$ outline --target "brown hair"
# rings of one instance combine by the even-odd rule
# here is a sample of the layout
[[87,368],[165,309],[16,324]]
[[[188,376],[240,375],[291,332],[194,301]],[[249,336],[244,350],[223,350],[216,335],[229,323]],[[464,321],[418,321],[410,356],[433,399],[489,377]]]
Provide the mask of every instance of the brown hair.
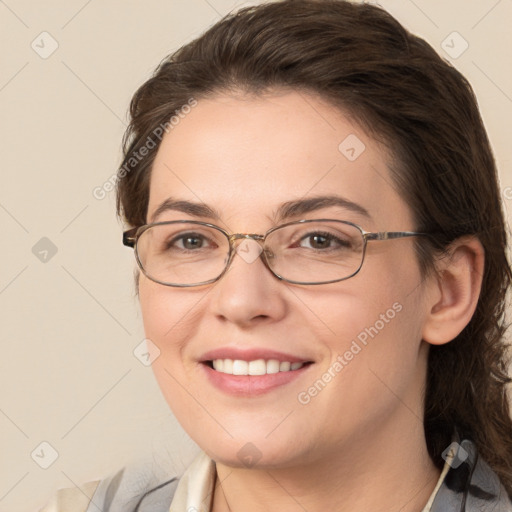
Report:
[[[475,442],[479,452],[499,476],[507,490],[512,496],[512,427],[506,390],[508,382],[505,339],[505,302],[512,275],[506,252],[507,237],[494,159],[471,86],[455,68],[441,58],[424,40],[409,33],[389,14],[375,6],[338,0],[286,0],[243,9],[222,19],[201,36],[165,59],[135,94],[130,105],[131,122],[124,137],[124,162],[118,174],[117,211],[131,227],[146,223],[151,166],[160,142],[158,127],[169,126],[169,119],[193,98],[197,99],[222,92],[262,93],[283,87],[313,92],[349,114],[388,149],[393,158],[391,169],[396,185],[414,213],[417,231],[436,232],[436,236],[416,240],[419,265],[424,275],[434,269],[435,256],[462,235],[477,235],[485,250],[483,286],[475,314],[464,330],[449,344],[430,347],[425,399],[424,427],[429,453],[439,468],[443,463],[441,453],[450,443],[455,428]],[[132,158],[153,139],[159,139],[141,160]]]

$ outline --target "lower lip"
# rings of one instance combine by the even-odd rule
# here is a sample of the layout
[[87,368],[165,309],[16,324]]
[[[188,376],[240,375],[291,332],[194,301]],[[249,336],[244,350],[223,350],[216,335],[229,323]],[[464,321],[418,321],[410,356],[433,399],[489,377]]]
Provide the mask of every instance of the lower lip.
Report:
[[256,396],[264,394],[293,381],[305,373],[312,364],[307,364],[297,370],[255,376],[251,375],[232,375],[216,371],[205,364],[201,364],[208,378],[213,385],[222,391],[231,395],[244,396]]

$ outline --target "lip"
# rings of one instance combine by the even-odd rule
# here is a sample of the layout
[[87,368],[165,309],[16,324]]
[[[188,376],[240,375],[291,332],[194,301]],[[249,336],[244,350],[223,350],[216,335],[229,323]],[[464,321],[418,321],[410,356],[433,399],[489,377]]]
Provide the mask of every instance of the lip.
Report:
[[[254,347],[244,349],[233,347],[223,347],[209,351],[202,355],[199,361],[201,367],[210,383],[218,389],[233,396],[250,397],[262,395],[291,382],[303,375],[314,362],[311,358],[302,357],[279,351]],[[292,363],[296,362],[309,363],[297,370],[261,375],[232,375],[216,371],[208,363],[216,359],[227,359],[249,361],[261,359],[268,360],[286,361]]]
[[254,397],[264,394],[289,383],[303,375],[307,371],[312,364],[307,364],[297,370],[255,376],[251,375],[232,375],[216,371],[205,363],[201,363],[200,365],[210,383],[223,392],[234,396],[247,397]]
[[261,359],[269,360],[272,359],[282,362],[287,361],[292,363],[295,362],[314,362],[309,358],[303,358],[286,353],[278,351],[254,347],[243,349],[232,347],[225,347],[213,350],[212,350],[202,355],[199,360],[202,362],[212,361],[216,359],[228,359],[250,361]]

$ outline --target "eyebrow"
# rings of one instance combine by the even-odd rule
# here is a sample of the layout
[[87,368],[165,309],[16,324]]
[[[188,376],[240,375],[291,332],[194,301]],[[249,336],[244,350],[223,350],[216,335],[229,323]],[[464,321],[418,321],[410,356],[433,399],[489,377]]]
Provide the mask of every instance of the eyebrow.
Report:
[[150,218],[150,222],[154,222],[164,211],[178,211],[194,217],[205,217],[213,219],[217,221],[220,220],[220,214],[213,208],[203,203],[199,203],[183,200],[178,200],[171,198],[166,198],[158,207]]
[[292,201],[284,203],[279,207],[275,213],[275,217],[280,221],[293,217],[300,216],[320,209],[332,207],[340,207],[365,217],[371,220],[372,218],[367,209],[360,205],[347,199],[337,195],[329,195],[325,196],[320,196]]
[[[370,219],[372,218],[367,209],[360,205],[347,199],[337,195],[328,195],[290,201],[286,202],[280,205],[273,215],[277,222],[281,222],[290,218],[300,216],[318,210],[331,207],[340,207]],[[185,200],[179,200],[172,198],[166,198],[157,208],[151,217],[149,222],[154,222],[160,215],[166,211],[178,211],[197,218],[209,218],[218,221],[221,219],[221,215],[213,208],[204,203],[198,203]]]

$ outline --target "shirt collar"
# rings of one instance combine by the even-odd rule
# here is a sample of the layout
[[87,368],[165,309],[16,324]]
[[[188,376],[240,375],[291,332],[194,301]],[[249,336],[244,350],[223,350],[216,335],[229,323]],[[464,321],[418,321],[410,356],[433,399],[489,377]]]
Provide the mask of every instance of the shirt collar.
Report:
[[[214,485],[215,487],[216,473],[215,462],[203,452],[200,452],[193,461],[180,480],[170,507],[170,512],[210,512],[212,504]],[[445,477],[450,468],[450,462],[453,458],[453,454],[449,453],[435,488],[422,512],[434,512],[432,506],[437,493],[442,485]]]
[[212,503],[216,474],[215,462],[203,452],[201,451],[196,457],[180,479],[170,507],[170,512],[210,512]]

